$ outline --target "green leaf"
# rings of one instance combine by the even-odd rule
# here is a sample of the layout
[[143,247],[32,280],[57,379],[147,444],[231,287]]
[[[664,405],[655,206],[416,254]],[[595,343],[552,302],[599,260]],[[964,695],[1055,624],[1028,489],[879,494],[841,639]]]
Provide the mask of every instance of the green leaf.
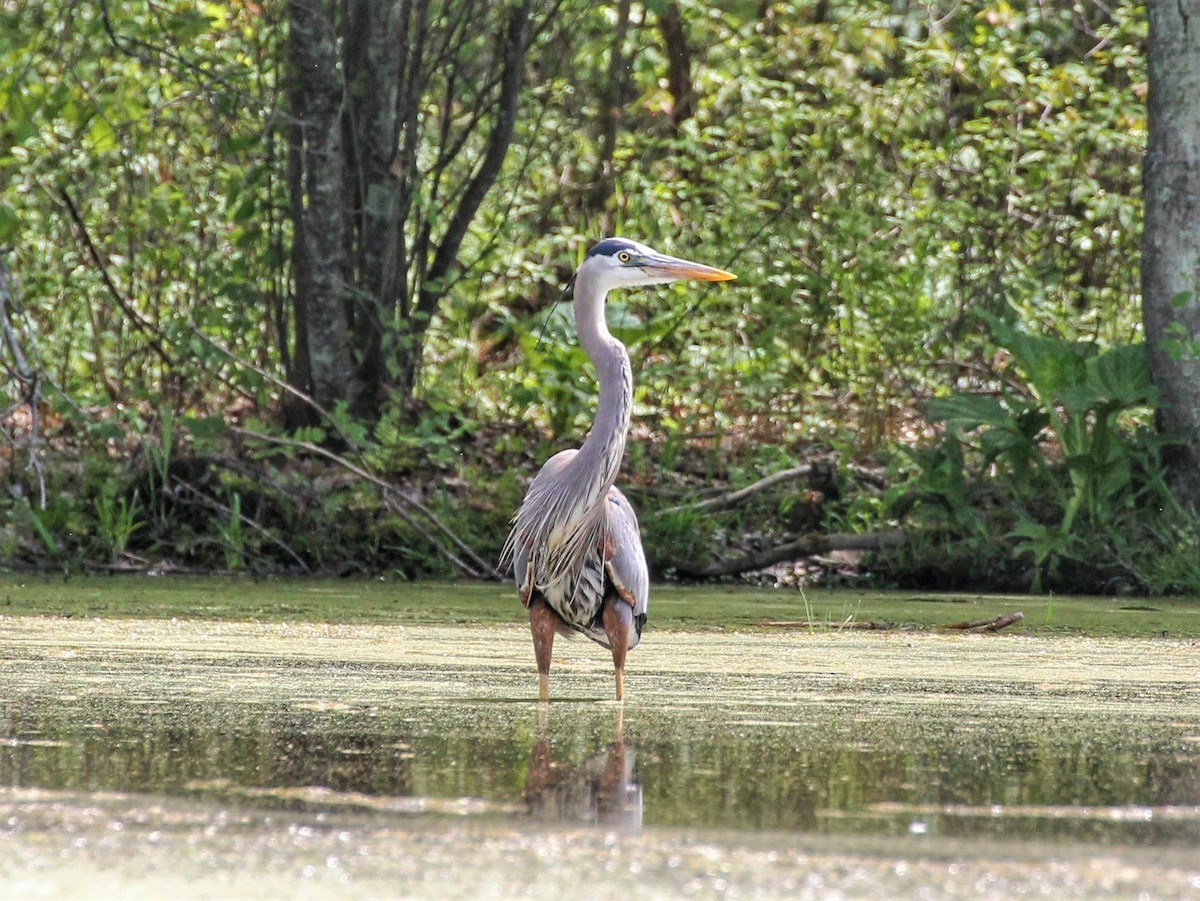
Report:
[[991,395],[956,394],[948,397],[931,399],[926,406],[931,419],[945,422],[961,429],[971,429],[984,424],[996,426],[1008,424],[1012,418],[1012,413],[999,398]]
[[1120,409],[1153,404],[1158,396],[1151,378],[1148,353],[1143,343],[1114,346],[1087,360],[1087,383],[1098,404]]
[[119,146],[119,141],[116,133],[111,123],[102,116],[98,116],[93,119],[87,135],[88,142],[95,153],[106,153],[116,150]]
[[1013,355],[1014,361],[1036,395],[1044,403],[1059,403],[1068,388],[1082,384],[1086,377],[1086,359],[1096,351],[1095,346],[1087,342],[1068,341],[1060,338],[1029,334],[995,317],[985,316],[996,342]]

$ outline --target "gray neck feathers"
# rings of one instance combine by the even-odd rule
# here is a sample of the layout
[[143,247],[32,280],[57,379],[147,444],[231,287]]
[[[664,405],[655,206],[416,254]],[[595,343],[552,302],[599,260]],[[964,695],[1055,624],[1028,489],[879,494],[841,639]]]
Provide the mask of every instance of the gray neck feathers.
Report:
[[576,285],[574,304],[576,327],[581,344],[595,368],[599,385],[599,400],[592,429],[571,466],[572,470],[590,481],[588,488],[595,493],[594,498],[597,502],[605,496],[617,477],[623,457],[630,420],[632,397],[632,376],[629,358],[624,345],[609,332],[604,318],[605,292],[598,290],[591,279],[582,274]]

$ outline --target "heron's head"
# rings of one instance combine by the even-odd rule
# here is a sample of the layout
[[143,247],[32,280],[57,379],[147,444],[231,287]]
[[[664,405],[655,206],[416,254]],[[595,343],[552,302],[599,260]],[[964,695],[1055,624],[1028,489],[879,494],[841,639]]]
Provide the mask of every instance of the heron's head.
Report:
[[735,279],[735,275],[717,268],[662,254],[647,246],[631,240],[615,237],[602,240],[591,248],[580,268],[580,276],[586,272],[604,290],[621,287],[662,284],[685,279],[705,281],[725,281]]

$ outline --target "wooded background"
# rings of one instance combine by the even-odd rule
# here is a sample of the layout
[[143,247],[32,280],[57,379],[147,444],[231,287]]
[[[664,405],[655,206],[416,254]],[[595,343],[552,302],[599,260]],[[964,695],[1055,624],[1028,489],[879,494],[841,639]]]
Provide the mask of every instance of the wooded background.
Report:
[[[678,287],[613,296],[609,322],[631,349],[637,385],[635,425],[623,481],[640,510],[655,574],[713,575],[772,566],[769,579],[1123,592],[1200,592],[1197,304],[1196,210],[1170,198],[1196,197],[1200,30],[1186,27],[1197,3],[1035,3],[796,2],[381,0],[49,1],[0,7],[0,319],[6,380],[0,387],[0,557],[13,566],[490,574],[509,517],[540,459],[583,438],[594,406],[592,373],[574,340],[564,285],[593,240],[616,233],[739,273],[731,291]],[[1143,344],[1143,173],[1149,180],[1146,313],[1152,353]]]

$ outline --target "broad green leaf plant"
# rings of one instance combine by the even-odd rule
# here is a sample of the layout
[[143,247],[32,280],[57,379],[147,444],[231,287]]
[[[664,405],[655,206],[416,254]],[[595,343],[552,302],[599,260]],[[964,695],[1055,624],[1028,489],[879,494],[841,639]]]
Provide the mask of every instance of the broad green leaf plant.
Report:
[[972,497],[967,483],[988,480],[1006,485],[1016,517],[1007,537],[1015,541],[1015,553],[1033,556],[1033,590],[1041,590],[1043,574],[1060,558],[1075,552],[1081,519],[1100,530],[1137,504],[1146,491],[1166,491],[1158,476],[1157,453],[1161,440],[1137,425],[1148,421],[1156,400],[1143,344],[1125,344],[1102,348],[1093,342],[1030,334],[999,317],[983,315],[996,345],[1009,356],[1008,377],[994,394],[957,393],[929,403],[929,418],[944,425],[940,443],[916,455],[922,471],[917,481],[923,496],[950,513],[956,527],[980,522],[971,511]]

